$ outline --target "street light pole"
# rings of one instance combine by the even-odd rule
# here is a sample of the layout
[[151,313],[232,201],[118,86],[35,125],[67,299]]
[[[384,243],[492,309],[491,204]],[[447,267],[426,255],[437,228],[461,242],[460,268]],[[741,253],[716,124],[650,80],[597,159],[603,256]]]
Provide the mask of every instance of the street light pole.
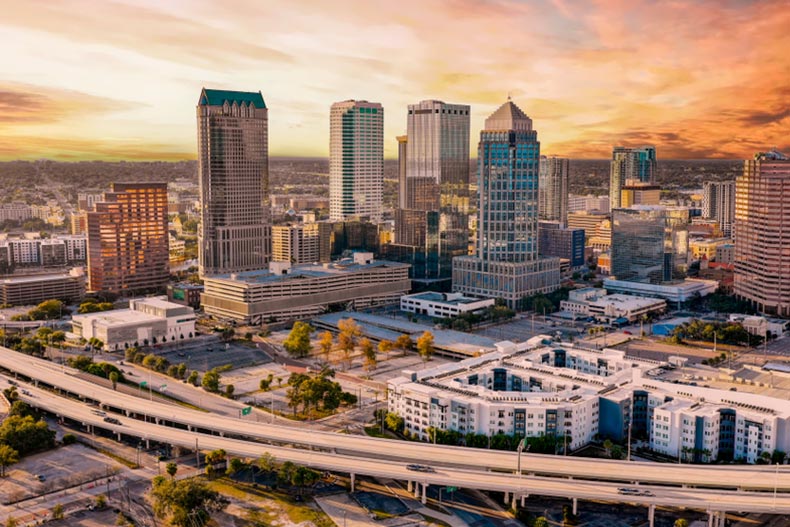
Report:
[[629,418],[628,429],[628,440],[627,457],[627,461],[631,461],[631,436],[632,426],[632,422]]

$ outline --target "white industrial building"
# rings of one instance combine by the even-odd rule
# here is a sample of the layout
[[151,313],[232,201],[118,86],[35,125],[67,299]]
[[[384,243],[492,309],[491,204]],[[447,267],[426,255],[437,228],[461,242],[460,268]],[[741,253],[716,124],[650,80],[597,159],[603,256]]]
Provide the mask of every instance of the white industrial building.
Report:
[[122,309],[72,316],[72,332],[77,336],[89,341],[92,337],[99,339],[107,350],[116,350],[136,346],[185,340],[195,337],[195,311],[190,307],[167,301],[166,297],[152,297],[148,298],[130,300],[128,309]]
[[585,288],[570,291],[568,300],[561,301],[560,310],[587,317],[594,317],[598,320],[612,322],[618,319],[626,319],[630,322],[638,321],[642,316],[653,313],[663,313],[666,309],[666,301],[662,299],[618,294],[608,295],[605,289],[595,288]]
[[570,449],[580,448],[598,437],[624,441],[630,435],[648,443],[654,451],[686,461],[741,460],[752,463],[764,452],[790,449],[790,408],[785,400],[761,395],[662,381],[654,375],[664,365],[651,360],[628,357],[622,351],[610,349],[596,350],[579,349],[564,343],[550,343],[544,335],[521,344],[502,342],[496,344],[497,350],[482,356],[425,370],[404,371],[402,376],[388,381],[388,409],[404,418],[406,432],[427,441],[429,427],[485,435],[504,434],[529,437],[550,434],[567,440]]
[[685,302],[698,296],[704,297],[715,292],[720,285],[716,280],[688,279],[675,282],[658,284],[612,279],[604,279],[604,288],[611,293],[618,293],[661,298],[673,303]]
[[467,297],[459,293],[425,292],[402,296],[400,300],[400,310],[437,318],[450,318],[466,313],[474,313],[495,305],[495,299],[482,299]]

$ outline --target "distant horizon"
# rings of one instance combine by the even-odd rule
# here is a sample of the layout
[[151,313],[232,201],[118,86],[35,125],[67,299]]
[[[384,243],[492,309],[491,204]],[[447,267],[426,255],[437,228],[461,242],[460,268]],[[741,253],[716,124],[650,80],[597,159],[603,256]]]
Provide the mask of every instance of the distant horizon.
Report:
[[[97,159],[62,159],[50,158],[28,159],[19,158],[15,159],[0,159],[0,163],[28,162],[32,163],[44,161],[62,163],[119,163],[123,162],[130,163],[169,163],[196,162],[198,158],[167,159],[115,159],[111,158]],[[743,161],[746,158],[717,158],[658,158],[657,163],[669,161],[718,161],[722,162]],[[328,160],[330,156],[306,156],[284,155],[270,155],[269,160],[286,160],[290,159],[309,160]],[[568,157],[572,161],[594,161],[609,162],[612,158],[598,158]],[[398,158],[385,157],[383,161],[398,161]],[[469,157],[470,161],[478,159],[476,157]]]
[[393,3],[344,0],[339,4],[309,0],[280,3],[239,0],[182,3],[175,0],[106,1],[66,0],[55,2],[17,2],[4,8],[0,28],[6,62],[0,76],[0,159],[88,160],[92,159],[187,160],[196,157],[196,107],[202,87],[261,92],[269,111],[269,151],[272,156],[325,157],[329,149],[329,116],[331,103],[355,98],[384,105],[384,155],[388,160],[397,156],[397,136],[406,132],[407,106],[428,99],[471,105],[470,145],[473,151],[486,118],[510,97],[532,120],[544,153],[577,159],[606,159],[615,145],[656,145],[659,159],[747,159],[769,146],[790,152],[790,54],[790,11],[782,0],[679,0],[675,2],[552,0],[405,0]]

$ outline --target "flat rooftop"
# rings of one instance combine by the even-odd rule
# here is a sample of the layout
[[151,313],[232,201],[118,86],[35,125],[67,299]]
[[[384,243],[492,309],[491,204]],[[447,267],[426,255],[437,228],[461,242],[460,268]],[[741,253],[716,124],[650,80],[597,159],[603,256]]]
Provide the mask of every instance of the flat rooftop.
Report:
[[86,321],[95,322],[100,325],[113,326],[123,326],[157,322],[165,319],[130,309],[119,309],[110,311],[78,315],[74,315],[72,318],[77,321]]
[[408,268],[410,264],[381,260],[374,260],[367,264],[355,263],[349,259],[325,264],[308,264],[292,266],[286,274],[275,274],[267,269],[228,274],[224,274],[207,277],[207,281],[217,280],[246,283],[250,285],[292,280],[298,280],[304,278],[318,278],[338,276],[380,268]]
[[408,298],[442,303],[452,305],[463,305],[486,301],[486,299],[482,299],[464,296],[459,294],[431,292],[424,292],[410,295],[406,295],[401,298]]
[[0,283],[11,284],[17,284],[30,283],[34,282],[56,280],[75,277],[76,276],[67,272],[63,273],[57,273],[33,275],[15,276],[4,278],[0,281]]

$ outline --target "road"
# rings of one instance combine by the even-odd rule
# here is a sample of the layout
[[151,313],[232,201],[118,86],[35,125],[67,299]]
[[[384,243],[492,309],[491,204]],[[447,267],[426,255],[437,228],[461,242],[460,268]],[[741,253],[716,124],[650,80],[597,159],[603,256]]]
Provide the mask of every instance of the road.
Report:
[[[415,472],[408,469],[403,461],[338,454],[331,451],[298,449],[285,446],[263,445],[249,441],[193,432],[121,417],[121,424],[108,424],[88,406],[31,386],[27,390],[30,395],[20,395],[21,399],[34,406],[40,407],[90,426],[104,428],[112,432],[190,448],[197,446],[201,450],[223,449],[231,455],[255,459],[268,452],[281,462],[286,460],[320,470],[328,470],[368,476],[413,481],[423,485],[450,485],[465,488],[513,493],[517,496],[529,494],[620,502],[624,501],[647,505],[682,507],[719,511],[742,511],[790,514],[790,496],[785,493],[732,491],[640,485],[640,489],[650,491],[653,496],[622,496],[618,490],[623,484],[562,478],[525,475],[518,477],[511,473],[491,472],[478,468],[442,466],[434,459],[435,472]],[[634,474],[628,479],[637,479],[643,464],[631,463]],[[336,444],[350,436],[334,434]],[[661,469],[671,473],[673,466],[659,465]],[[478,457],[470,454],[470,449],[466,449],[466,459]],[[563,463],[571,461],[567,458],[554,458]],[[790,473],[783,471],[782,476],[787,477]]]
[[[224,416],[219,416],[142,399],[101,387],[69,374],[69,369],[52,363],[0,348],[0,367],[40,380],[46,384],[100,403],[105,406],[123,410],[163,424],[176,423],[193,430],[210,432],[244,440],[248,447],[252,441],[302,446],[327,450],[359,460],[396,460],[400,463],[409,462],[422,463],[428,460],[435,464],[478,471],[492,470],[513,471],[517,463],[517,453],[392,440],[292,428]],[[772,466],[677,465],[549,456],[537,454],[522,454],[522,465],[525,472],[543,475],[618,482],[635,482],[699,487],[773,490],[776,484],[782,491],[790,491],[790,466],[780,466],[777,473]],[[67,415],[80,411],[89,411],[87,406],[78,401],[57,397],[39,401],[29,401],[34,405]],[[125,426],[124,433],[138,437],[144,437],[141,427],[155,426],[159,435],[168,434],[173,429],[124,417],[123,421],[134,424],[134,430]],[[93,418],[94,423],[105,428],[110,426]],[[58,407],[50,407],[48,403],[56,401]]]

